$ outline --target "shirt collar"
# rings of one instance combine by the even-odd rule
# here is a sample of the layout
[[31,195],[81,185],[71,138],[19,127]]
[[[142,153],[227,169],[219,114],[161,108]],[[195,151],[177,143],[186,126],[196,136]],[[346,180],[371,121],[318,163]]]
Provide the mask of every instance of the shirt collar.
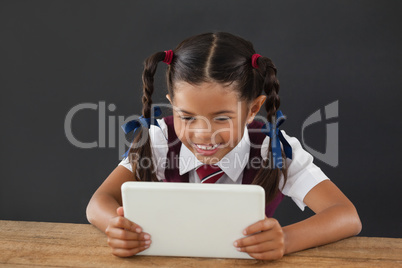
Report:
[[[249,157],[250,147],[250,143],[248,131],[247,127],[246,127],[242,138],[235,148],[234,148],[221,159],[217,164],[224,172],[229,178],[235,182],[239,177],[248,163]],[[179,174],[182,175],[204,164],[198,160],[195,156],[186,146],[182,144],[180,149]]]

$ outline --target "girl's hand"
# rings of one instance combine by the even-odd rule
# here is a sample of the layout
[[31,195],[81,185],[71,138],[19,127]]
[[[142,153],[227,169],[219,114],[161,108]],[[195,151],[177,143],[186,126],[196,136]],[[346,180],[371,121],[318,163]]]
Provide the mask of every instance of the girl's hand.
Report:
[[277,220],[273,218],[266,218],[246,228],[243,233],[245,235],[249,235],[249,236],[238,240],[234,242],[234,245],[239,251],[248,253],[252,257],[256,259],[265,260],[274,260],[279,259],[283,256],[285,252],[285,248],[284,235],[282,228]]
[[123,207],[118,207],[117,212],[118,216],[111,219],[108,226],[105,231],[105,232],[108,237],[108,243],[111,248],[113,254],[119,257],[129,257],[134,255],[148,248],[151,243],[150,236],[149,234],[142,232],[142,228],[138,225],[130,221],[124,217]]

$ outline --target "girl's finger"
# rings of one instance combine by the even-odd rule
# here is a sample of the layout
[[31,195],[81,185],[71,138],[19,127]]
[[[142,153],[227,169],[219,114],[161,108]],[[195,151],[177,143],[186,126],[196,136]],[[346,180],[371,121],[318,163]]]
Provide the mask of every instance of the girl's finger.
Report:
[[131,221],[123,217],[119,216],[117,217],[113,217],[115,218],[111,219],[109,227],[110,226],[125,229],[130,231],[140,233],[142,232],[142,228],[138,225]]
[[118,207],[116,211],[119,216],[124,217],[124,211],[122,206],[121,206],[119,207]]
[[242,247],[238,247],[237,250],[242,252],[253,253],[261,253],[269,251],[282,249],[284,244],[280,241],[276,241],[270,240],[272,241],[266,241],[258,244],[254,244],[249,246]]
[[256,259],[263,260],[277,260],[283,257],[285,251],[277,249],[279,250],[273,250],[265,252],[259,253],[249,253],[250,256]]
[[257,222],[247,227],[243,232],[244,235],[248,235],[263,231],[266,231],[271,229],[275,226],[277,225],[280,226],[277,220],[273,218],[264,218],[266,219]]
[[268,241],[275,239],[275,236],[268,231],[264,231],[266,232],[261,232],[235,241],[234,244],[234,246],[238,248],[250,246],[259,244],[263,242]]
[[140,234],[123,229],[119,228],[112,228],[108,227],[105,232],[108,237],[110,238],[114,238],[122,240],[148,240],[150,239],[150,235],[146,233],[140,233]]
[[148,245],[142,247],[131,249],[126,249],[116,248],[112,248],[112,254],[119,257],[130,257],[142,251],[143,251],[149,247]]
[[123,240],[112,238],[108,238],[108,245],[113,248],[128,249],[132,249],[140,247],[143,247],[151,244],[151,240]]

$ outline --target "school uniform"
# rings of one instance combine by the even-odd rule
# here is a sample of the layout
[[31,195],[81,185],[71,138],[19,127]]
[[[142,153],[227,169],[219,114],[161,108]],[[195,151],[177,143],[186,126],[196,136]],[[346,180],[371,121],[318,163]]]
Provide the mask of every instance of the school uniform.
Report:
[[[174,132],[173,117],[169,116],[158,120],[159,127],[151,125],[149,132],[149,137],[151,142],[153,163],[156,170],[156,176],[159,181],[172,182],[180,182],[201,183],[200,179],[197,174],[196,170],[199,166],[203,165],[187,147],[181,143]],[[250,184],[260,168],[263,158],[266,158],[269,144],[270,138],[261,132],[262,123],[254,121],[246,127],[242,139],[235,147],[216,164],[224,171],[223,176],[215,183],[232,184]],[[266,213],[267,217],[271,217],[284,195],[291,197],[302,211],[305,207],[303,200],[307,193],[315,186],[322,181],[329,179],[313,162],[313,157],[301,147],[300,143],[296,138],[288,136],[282,129],[282,133],[292,148],[292,159],[286,158],[286,165],[288,168],[288,177],[285,186],[283,187],[284,178],[282,174],[280,178],[279,187],[281,192],[275,198],[266,208]],[[127,158],[124,158],[119,164],[132,171],[132,167]]]

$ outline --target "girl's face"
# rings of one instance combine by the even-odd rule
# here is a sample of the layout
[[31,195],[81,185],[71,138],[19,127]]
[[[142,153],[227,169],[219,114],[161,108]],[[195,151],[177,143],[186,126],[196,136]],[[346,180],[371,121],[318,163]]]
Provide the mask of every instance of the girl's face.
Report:
[[173,106],[174,126],[176,134],[181,141],[188,149],[194,153],[198,160],[206,164],[214,164],[219,161],[239,143],[243,136],[246,123],[251,123],[261,106],[264,102],[266,97],[261,95],[251,103],[248,103],[239,99],[238,94],[233,85],[224,85],[217,83],[203,83],[199,85],[193,85],[186,82],[178,82],[173,85],[175,94],[173,101],[168,94],[167,97]]

